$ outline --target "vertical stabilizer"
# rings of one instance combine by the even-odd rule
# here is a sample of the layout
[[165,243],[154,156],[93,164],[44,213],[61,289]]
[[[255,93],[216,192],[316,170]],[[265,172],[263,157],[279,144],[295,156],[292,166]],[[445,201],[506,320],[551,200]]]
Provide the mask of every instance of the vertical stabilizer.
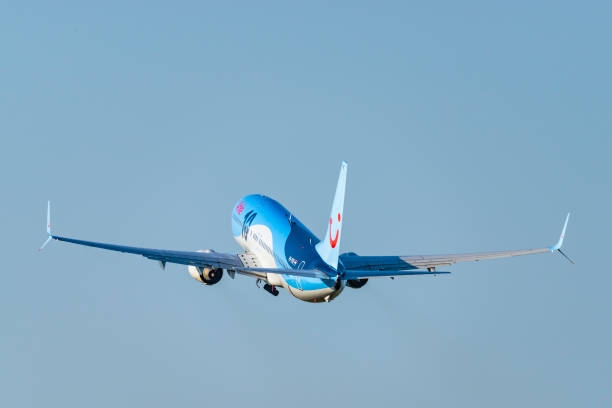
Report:
[[335,270],[338,264],[339,250],[343,220],[343,211],[347,171],[347,163],[343,161],[341,167],[339,177],[326,233],[323,240],[316,245],[316,250],[324,261]]

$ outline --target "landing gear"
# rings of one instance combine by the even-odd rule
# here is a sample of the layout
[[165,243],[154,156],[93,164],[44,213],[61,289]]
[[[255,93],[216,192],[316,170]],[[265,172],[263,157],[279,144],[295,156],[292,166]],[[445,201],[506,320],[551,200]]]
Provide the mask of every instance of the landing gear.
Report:
[[[278,296],[278,289],[276,289],[276,286],[273,286],[268,283],[264,284],[264,289],[270,294],[274,296]],[[256,284],[258,288],[261,288],[261,284],[265,282],[263,279],[257,279],[255,282],[255,286]]]
[[[265,283],[263,287],[266,291],[274,296],[278,296],[279,292],[277,288],[276,290],[276,287],[267,283]],[[256,285],[259,289],[261,286],[261,284],[265,282],[265,281],[261,279],[257,279],[256,281]]]
[[276,290],[276,287],[269,284],[265,284],[264,287],[265,290],[274,296],[278,296],[279,292],[277,288]]

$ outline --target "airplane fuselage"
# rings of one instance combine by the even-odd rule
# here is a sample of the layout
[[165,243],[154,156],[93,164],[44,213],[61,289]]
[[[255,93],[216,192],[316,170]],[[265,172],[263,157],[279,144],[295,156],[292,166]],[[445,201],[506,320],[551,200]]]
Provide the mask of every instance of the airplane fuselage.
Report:
[[[243,197],[232,210],[232,230],[234,238],[241,247],[256,259],[258,266],[264,268],[303,269],[316,269],[330,272],[333,277],[337,275],[320,256],[315,246],[321,241],[310,231],[288,210],[276,201],[268,197],[256,194]],[[321,302],[330,301],[341,293],[344,288],[345,284],[339,277],[332,279],[322,279],[281,274],[267,273],[267,280],[270,285],[282,287],[294,296],[302,300],[312,302]],[[337,268],[343,268],[340,263]]]

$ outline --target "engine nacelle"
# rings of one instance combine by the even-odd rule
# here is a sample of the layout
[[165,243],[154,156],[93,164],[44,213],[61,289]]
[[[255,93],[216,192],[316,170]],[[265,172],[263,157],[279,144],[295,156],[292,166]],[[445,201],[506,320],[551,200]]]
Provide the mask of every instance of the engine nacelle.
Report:
[[[204,268],[193,266],[188,266],[188,271],[191,277],[200,282],[206,285],[213,285],[219,282],[223,275],[223,269],[211,268]],[[196,252],[211,253],[215,251],[208,249],[206,250],[199,250]]]
[[358,278],[360,279],[356,279],[348,280],[346,282],[346,286],[352,288],[357,289],[363,287],[368,281],[368,279],[366,278]]

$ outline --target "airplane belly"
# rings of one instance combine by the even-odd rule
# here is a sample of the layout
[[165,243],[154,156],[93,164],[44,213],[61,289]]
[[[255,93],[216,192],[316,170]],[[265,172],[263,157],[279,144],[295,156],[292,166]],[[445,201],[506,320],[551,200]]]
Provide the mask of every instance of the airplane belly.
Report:
[[306,290],[302,290],[293,287],[289,285],[286,285],[286,289],[288,290],[290,294],[299,299],[305,301],[315,303],[324,302],[328,302],[332,300],[340,294],[344,288],[344,285],[342,285],[337,289],[334,287],[328,287],[320,289]]

